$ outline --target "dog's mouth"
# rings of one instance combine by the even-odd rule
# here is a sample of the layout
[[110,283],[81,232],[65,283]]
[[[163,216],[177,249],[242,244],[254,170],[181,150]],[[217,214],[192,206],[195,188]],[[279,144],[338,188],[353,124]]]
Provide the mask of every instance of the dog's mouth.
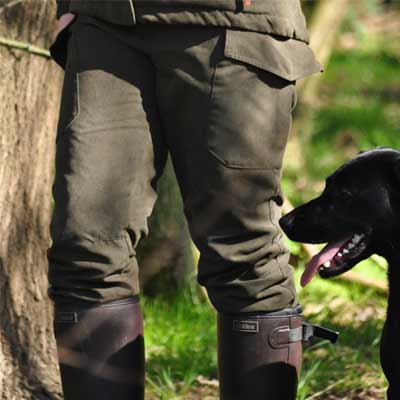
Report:
[[339,275],[351,268],[364,257],[360,257],[368,247],[369,237],[368,233],[356,233],[338,241],[328,243],[319,253],[312,257],[301,277],[301,285],[304,287],[311,281],[318,271],[323,278],[328,278]]

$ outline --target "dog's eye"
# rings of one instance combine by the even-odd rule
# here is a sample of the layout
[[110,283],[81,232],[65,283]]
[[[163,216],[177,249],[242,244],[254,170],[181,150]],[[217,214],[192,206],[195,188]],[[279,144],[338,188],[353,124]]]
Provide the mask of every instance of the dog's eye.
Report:
[[352,195],[352,193],[347,191],[342,191],[340,194],[341,199],[343,200],[347,200],[351,199]]

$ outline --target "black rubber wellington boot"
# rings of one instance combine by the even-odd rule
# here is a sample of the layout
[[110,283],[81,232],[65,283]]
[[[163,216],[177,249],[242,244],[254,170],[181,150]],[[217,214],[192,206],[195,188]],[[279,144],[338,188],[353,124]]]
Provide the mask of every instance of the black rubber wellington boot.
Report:
[[144,353],[143,320],[139,302],[137,296],[127,299],[105,303],[94,306],[71,305],[55,306],[54,328],[64,396],[64,400],[144,400]]
[[298,377],[300,373],[302,358],[302,341],[303,335],[301,307],[286,309],[281,311],[258,315],[230,315],[218,314],[218,358],[220,389],[220,400],[296,400]]

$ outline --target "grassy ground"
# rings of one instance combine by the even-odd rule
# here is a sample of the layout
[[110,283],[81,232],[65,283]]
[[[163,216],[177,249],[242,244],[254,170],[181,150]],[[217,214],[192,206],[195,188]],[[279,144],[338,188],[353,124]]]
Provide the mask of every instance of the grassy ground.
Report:
[[[322,78],[322,87],[309,144],[304,150],[304,170],[288,169],[285,174],[284,191],[296,206],[316,195],[323,187],[323,179],[341,164],[362,150],[378,146],[400,147],[400,29],[396,29],[396,19],[382,19],[378,9],[371,15],[363,15],[361,19],[349,18],[334,54]],[[341,331],[340,343],[335,346],[322,342],[306,348],[298,399],[322,399],[326,400],[341,399],[383,399],[386,385],[379,363],[379,339],[385,315],[386,296],[370,288],[336,279],[326,281],[317,277],[307,288],[298,291],[307,319]],[[190,287],[175,295],[154,299],[145,298],[146,336],[148,360],[148,399],[217,399],[215,316],[208,304],[200,301],[195,289]],[[385,280],[385,270],[370,260],[356,267],[357,272],[378,280]],[[306,259],[298,245],[290,243],[293,253],[297,254],[296,282],[298,281]]]
[[205,399],[208,392],[215,399],[216,388],[215,384],[216,374],[216,329],[215,314],[207,302],[199,302],[198,294],[189,287],[184,289],[181,293],[167,297],[158,297],[154,299],[145,299],[145,323],[148,369],[149,399]]

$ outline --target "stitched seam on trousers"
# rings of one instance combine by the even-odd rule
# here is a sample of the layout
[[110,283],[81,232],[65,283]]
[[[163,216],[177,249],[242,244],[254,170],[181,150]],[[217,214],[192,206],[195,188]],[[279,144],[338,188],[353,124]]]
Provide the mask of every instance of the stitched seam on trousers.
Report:
[[76,114],[75,115],[71,121],[67,124],[63,131],[67,130],[79,116],[80,114],[80,104],[79,85],[79,76],[78,72],[73,73],[76,75],[76,89],[75,87],[76,92],[77,110]]
[[271,168],[255,167],[251,167],[236,163],[234,164],[225,160],[215,153],[212,149],[208,148],[208,150],[211,154],[213,156],[220,162],[227,167],[233,169],[239,169],[244,170],[242,169],[251,170],[271,171],[275,171],[279,168]]
[[[278,257],[277,256],[274,260],[278,267],[281,273],[281,277],[282,281],[284,279],[284,275],[282,267],[279,261]],[[271,200],[269,200],[268,203],[268,212],[269,218],[272,224],[276,231],[276,227],[275,225],[272,221],[272,217],[271,206],[270,204]],[[275,233],[271,243],[273,246],[276,239],[276,234]],[[278,246],[281,252],[281,248],[279,244],[278,245]],[[279,286],[282,287],[281,283]]]
[[[272,217],[271,202],[273,200],[269,200],[268,203],[269,213],[271,222],[274,227],[276,232],[273,238],[272,243],[272,244],[276,243],[279,249],[279,254],[277,258],[275,258],[281,272],[282,278],[283,280],[286,276],[284,275],[282,266],[279,260],[279,256],[282,252],[283,250],[279,242],[275,242],[277,238],[279,233],[279,229]],[[277,178],[276,174],[274,172],[274,193],[273,197],[277,196],[278,189]]]
[[[294,287],[294,284],[290,290],[291,294],[292,292],[293,298],[293,304],[298,304],[298,298],[295,286]],[[293,118],[291,113],[290,115],[290,122],[289,131],[290,133],[292,126],[293,122]],[[293,87],[296,92],[296,88],[295,83]]]
[[209,104],[211,105],[212,98],[213,98],[215,82],[216,78],[216,74],[218,62],[216,62],[213,69],[212,74],[210,85],[209,100]]
[[71,45],[71,49],[74,53],[75,60],[74,65],[73,67],[75,71],[73,73],[75,76],[76,81],[75,85],[76,97],[77,111],[75,115],[72,119],[63,129],[61,133],[65,133],[66,130],[72,125],[75,120],[79,117],[81,109],[80,105],[79,84],[79,76],[78,72],[79,64],[79,55],[77,45],[78,44],[75,36],[74,32],[71,32],[71,39],[70,37]]
[[[212,74],[211,76],[209,93],[208,98],[209,99],[208,108],[207,118],[204,119],[205,123],[204,127],[204,131],[208,133],[206,134],[209,135],[210,125],[210,117],[212,105],[212,101],[213,97],[216,78],[217,68],[217,66],[220,60],[218,60],[215,64],[213,68]],[[211,153],[208,144],[208,142],[205,146],[207,151],[211,154],[215,155]],[[226,36],[226,32],[225,30],[225,34]],[[218,43],[217,41],[217,45],[218,47]]]
[[135,25],[136,23],[136,17],[133,4],[132,0],[129,0],[130,5],[132,14],[133,22]]

